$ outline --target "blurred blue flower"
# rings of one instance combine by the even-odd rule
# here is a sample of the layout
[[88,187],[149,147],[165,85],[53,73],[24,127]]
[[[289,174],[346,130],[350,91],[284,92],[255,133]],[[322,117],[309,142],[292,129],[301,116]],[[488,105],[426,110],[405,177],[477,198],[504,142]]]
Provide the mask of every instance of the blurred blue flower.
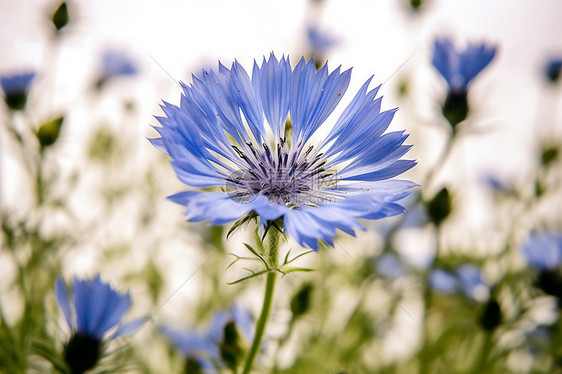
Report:
[[[55,284],[55,293],[59,307],[73,333],[65,348],[65,359],[72,372],[81,373],[93,367],[97,362],[101,353],[101,342],[108,331],[121,324],[124,316],[130,306],[130,298],[129,293],[122,295],[111,288],[109,284],[102,282],[98,274],[93,280],[81,280],[75,277],[72,286],[72,308],[65,283],[62,278],[58,278]],[[124,325],[120,325],[108,339],[113,339],[133,332],[146,320],[138,319]]]
[[559,267],[562,262],[562,235],[558,234],[553,234],[546,232],[531,234],[528,239],[523,245],[522,252],[529,264],[540,270],[553,270]]
[[479,300],[484,298],[488,295],[484,296],[481,291],[484,286],[487,291],[487,286],[481,276],[481,271],[479,267],[471,264],[466,264],[457,268],[454,273],[440,268],[432,270],[429,276],[429,284],[432,289],[446,293],[452,293],[460,291],[470,298]]
[[337,44],[338,40],[315,26],[309,26],[307,29],[307,39],[310,50],[312,56],[325,56],[326,52]]
[[385,253],[377,258],[375,265],[377,272],[385,277],[390,278],[398,278],[405,275],[405,271],[404,267],[402,263],[396,255],[389,253]]
[[494,58],[496,51],[496,47],[483,44],[469,44],[467,48],[461,52],[457,51],[452,43],[449,39],[437,39],[434,43],[433,65],[447,82],[450,91],[455,92],[466,92],[470,83]]
[[[110,285],[101,281],[99,274],[93,280],[81,280],[75,277],[72,286],[72,298],[73,312],[63,278],[58,278],[55,285],[55,292],[58,304],[68,325],[77,333],[89,336],[100,341],[108,331],[122,322],[123,317],[130,307],[130,296],[128,292],[122,295],[112,289]],[[121,326],[112,334],[111,339],[131,333],[140,326],[142,319]]]
[[546,77],[550,82],[555,83],[557,82],[560,76],[560,73],[562,69],[562,57],[556,57],[548,60],[544,67],[544,73]]
[[194,77],[191,85],[182,84],[183,93],[179,107],[168,103],[162,105],[165,117],[157,117],[162,127],[155,127],[161,137],[151,140],[154,145],[173,159],[172,165],[179,179],[188,186],[197,188],[220,187],[218,191],[186,191],[170,196],[171,200],[186,207],[186,216],[189,221],[210,220],[212,224],[222,224],[238,219],[251,212],[258,214],[262,227],[282,217],[284,230],[302,245],[317,250],[319,239],[331,245],[338,229],[352,235],[355,229],[363,229],[356,219],[377,219],[404,213],[404,208],[395,202],[404,198],[415,184],[404,180],[388,180],[414,167],[416,161],[400,159],[412,146],[402,144],[408,136],[401,131],[384,134],[397,109],[381,112],[381,98],[375,99],[379,88],[368,91],[371,78],[365,83],[322,141],[313,143],[311,137],[337,107],[349,84],[351,71],[341,72],[339,67],[329,75],[327,64],[317,72],[311,59],[308,63],[302,58],[293,70],[288,58],[276,59],[273,53],[268,61],[264,58],[261,68],[255,62],[251,79],[239,63],[235,61],[230,70],[220,63],[218,72],[204,70],[201,77]]
[[477,299],[481,299],[481,289],[487,289],[486,284],[482,278],[481,271],[480,267],[470,264],[466,264],[459,267],[456,271],[458,277],[460,289],[464,292],[464,294],[470,297]]
[[187,360],[195,360],[199,368],[205,370],[205,372],[212,373],[216,372],[217,365],[220,366],[221,357],[220,350],[220,345],[224,338],[224,333],[225,327],[228,323],[233,322],[238,332],[241,332],[243,337],[249,341],[253,339],[252,326],[252,321],[250,313],[246,310],[234,305],[228,312],[223,311],[215,313],[211,322],[207,329],[201,332],[196,330],[179,331],[163,325],[160,330],[182,353]]
[[428,278],[430,288],[441,292],[448,293],[452,293],[456,291],[458,286],[457,279],[453,274],[441,268],[438,268],[431,271]]
[[109,81],[115,78],[136,75],[138,72],[138,68],[133,59],[122,51],[115,49],[107,49],[102,56],[102,70],[99,78],[97,84],[98,89],[105,85]]
[[32,82],[36,75],[36,72],[28,72],[24,73],[11,75],[5,75],[0,77],[0,87],[3,91],[6,104],[11,109],[16,110],[20,110],[24,108],[27,100],[27,94]]

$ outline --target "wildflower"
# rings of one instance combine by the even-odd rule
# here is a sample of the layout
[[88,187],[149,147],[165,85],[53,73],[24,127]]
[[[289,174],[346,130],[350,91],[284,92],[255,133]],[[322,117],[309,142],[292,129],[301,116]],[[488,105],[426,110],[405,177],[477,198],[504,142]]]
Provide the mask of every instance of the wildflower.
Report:
[[556,235],[545,232],[531,235],[523,246],[522,250],[523,254],[530,265],[540,270],[553,270],[559,267],[562,262],[562,235]]
[[253,337],[251,327],[251,316],[246,310],[234,305],[229,312],[219,312],[215,314],[209,328],[202,332],[191,330],[180,332],[165,326],[161,327],[160,331],[175,345],[180,349],[186,360],[186,372],[215,372],[217,367],[221,367],[221,361],[231,368],[237,367],[243,353],[245,341],[249,341]]
[[458,286],[456,277],[449,272],[443,269],[438,268],[431,271],[429,275],[429,284],[432,289],[442,292],[447,293],[452,293],[456,291]]
[[523,246],[522,251],[528,263],[537,269],[538,273],[536,281],[536,286],[541,289],[547,294],[557,297],[559,305],[562,307],[562,273],[561,269],[562,259],[562,234],[552,234],[547,232],[543,232],[531,235]]
[[477,300],[483,300],[487,298],[489,293],[488,287],[484,281],[482,277],[481,271],[480,267],[470,264],[466,264],[459,267],[456,271],[459,281],[459,285],[464,294],[468,296]]
[[102,59],[102,72],[95,86],[100,89],[108,82],[115,78],[136,75],[138,72],[138,68],[131,58],[123,52],[115,49],[109,49],[104,52]]
[[559,80],[561,69],[562,71],[562,57],[558,57],[548,60],[544,67],[544,72],[545,76],[548,80],[550,83],[555,84]]
[[109,284],[102,282],[98,274],[93,280],[82,280],[74,278],[72,288],[72,309],[64,281],[60,277],[55,284],[55,292],[58,304],[68,325],[73,330],[69,342],[65,345],[64,358],[73,374],[83,373],[95,366],[101,356],[103,340],[107,333],[115,327],[120,325],[111,335],[108,339],[113,339],[131,333],[141,325],[144,319],[138,319],[126,324],[121,325],[123,317],[131,305],[129,293],[121,295],[111,288]]
[[20,73],[22,74],[9,75],[0,77],[0,86],[4,94],[4,99],[9,109],[16,110],[23,110],[27,101],[28,92],[32,82],[36,75],[35,72]]
[[470,298],[481,301],[485,300],[488,296],[489,291],[487,286],[482,279],[480,268],[474,265],[466,264],[457,268],[454,273],[448,271],[440,268],[434,269],[430,274],[429,279],[429,283],[432,288],[440,292],[449,293],[460,291]]
[[[371,78],[365,83],[322,141],[314,143],[311,138],[339,104],[349,84],[351,72],[338,69],[329,74],[327,64],[317,72],[312,60],[307,62],[302,58],[293,70],[287,57],[278,60],[273,55],[259,67],[255,62],[251,79],[239,63],[234,61],[231,70],[220,64],[218,72],[204,70],[201,77],[194,77],[191,85],[182,84],[183,93],[179,107],[168,103],[162,105],[165,117],[157,117],[162,127],[155,127],[161,137],[151,140],[154,145],[173,159],[172,165],[179,179],[188,186],[207,189],[181,192],[170,197],[172,201],[187,207],[186,216],[189,221],[209,220],[213,224],[222,224],[239,219],[250,212],[258,217],[263,228],[276,219],[298,243],[316,250],[320,239],[332,246],[336,228],[353,235],[356,228],[363,228],[356,219],[377,219],[403,213],[404,208],[395,202],[406,196],[415,184],[404,180],[388,180],[414,167],[416,161],[400,159],[412,146],[403,145],[407,135],[402,131],[383,134],[393,118],[396,109],[381,112],[381,98],[375,99],[379,88],[368,91]],[[221,191],[211,191],[206,187],[222,187]]]
[[333,48],[338,42],[338,40],[314,26],[309,26],[307,29],[307,39],[311,55],[317,60],[321,60],[331,48]]
[[383,276],[387,278],[398,278],[406,275],[406,270],[400,260],[395,254],[386,253],[377,258],[375,265],[377,272]]
[[496,48],[482,44],[471,44],[462,52],[457,51],[452,43],[449,39],[443,39],[434,41],[433,65],[447,82],[448,88],[448,93],[442,108],[443,114],[453,128],[467,117],[469,110],[467,98],[468,89],[470,84],[483,69],[491,62],[494,57],[496,52]]

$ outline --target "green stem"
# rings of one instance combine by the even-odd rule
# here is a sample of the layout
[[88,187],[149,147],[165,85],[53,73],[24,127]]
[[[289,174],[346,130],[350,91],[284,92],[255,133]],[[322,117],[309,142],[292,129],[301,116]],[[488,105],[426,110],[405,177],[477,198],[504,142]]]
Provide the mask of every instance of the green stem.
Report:
[[[270,270],[267,274],[264,298],[261,312],[256,324],[254,339],[251,347],[244,367],[243,374],[249,374],[251,371],[259,349],[261,345],[262,340],[269,317],[271,309],[276,278],[277,274],[277,270]],[[270,241],[268,257],[270,261],[270,267],[277,268],[278,244],[278,233],[272,229],[269,234],[270,236]]]

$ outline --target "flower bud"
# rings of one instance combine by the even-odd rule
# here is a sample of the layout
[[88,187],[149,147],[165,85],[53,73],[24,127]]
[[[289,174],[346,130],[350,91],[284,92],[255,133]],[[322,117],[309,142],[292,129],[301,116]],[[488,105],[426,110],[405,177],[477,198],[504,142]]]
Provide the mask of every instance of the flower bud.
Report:
[[442,107],[442,113],[443,115],[451,125],[454,131],[456,130],[456,126],[467,118],[469,111],[468,100],[466,91],[462,91],[456,92],[451,90],[447,95],[446,99]]
[[443,187],[426,205],[427,212],[432,222],[438,227],[450,214],[452,209],[452,202],[451,196],[447,188]]
[[71,338],[65,347],[64,352],[64,358],[70,370],[71,374],[81,374],[95,366],[100,357],[100,351],[101,345],[99,340],[85,334],[75,333]]
[[481,316],[480,321],[482,327],[489,332],[494,331],[501,323],[502,316],[501,315],[501,309],[499,303],[494,299],[490,299],[486,304],[483,311]]
[[52,16],[51,20],[56,29],[57,34],[59,33],[61,29],[65,27],[68,23],[69,22],[69,18],[68,7],[66,2],[62,2],[55,11]]
[[312,290],[312,284],[306,284],[292,297],[290,304],[291,311],[295,319],[307,312],[309,308]]
[[220,356],[223,361],[229,369],[230,368],[235,373],[242,360],[244,354],[244,350],[241,344],[241,339],[237,329],[234,321],[230,321],[223,327],[223,339],[219,346]]

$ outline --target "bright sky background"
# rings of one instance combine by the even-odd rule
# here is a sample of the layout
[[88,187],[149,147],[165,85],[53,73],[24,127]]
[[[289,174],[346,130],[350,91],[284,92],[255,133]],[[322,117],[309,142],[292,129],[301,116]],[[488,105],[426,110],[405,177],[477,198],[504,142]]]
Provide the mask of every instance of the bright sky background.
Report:
[[[115,46],[128,51],[143,64],[144,70],[147,122],[151,113],[157,112],[156,104],[161,95],[172,101],[178,95],[171,87],[161,88],[166,74],[149,56],[153,58],[176,79],[189,81],[189,73],[203,66],[215,66],[217,59],[229,63],[236,59],[249,68],[253,59],[259,59],[273,50],[277,55],[290,54],[295,62],[305,49],[305,24],[314,22],[342,41],[329,55],[331,66],[343,65],[354,69],[351,91],[374,73],[376,83],[384,82],[406,61],[396,78],[405,73],[414,78],[414,97],[407,104],[386,100],[388,107],[399,105],[405,113],[411,110],[406,105],[425,108],[443,92],[443,83],[430,66],[431,42],[436,35],[451,35],[458,42],[486,40],[499,46],[498,57],[477,82],[474,95],[487,123],[500,128],[502,143],[517,150],[533,130],[540,100],[547,101],[539,76],[541,65],[549,54],[562,53],[562,38],[559,31],[562,2],[555,0],[530,2],[525,0],[507,1],[461,1],[429,0],[421,14],[412,14],[405,0],[357,1],[327,0],[323,9],[317,9],[305,0],[262,1],[254,0],[232,1],[217,0],[201,1],[179,1],[100,0],[96,1],[70,1],[70,10],[74,17],[62,46],[58,62],[56,100],[63,105],[72,103],[80,86],[97,66],[99,54],[107,46]],[[55,1],[22,0],[18,1],[0,0],[0,72],[11,72],[40,65],[48,28],[45,16],[57,5]],[[521,161],[521,152],[500,152],[500,165],[514,158],[518,165]],[[491,137],[479,145],[486,152],[497,146],[497,137]],[[396,121],[401,122],[405,116],[398,115]],[[388,95],[392,92],[383,88],[383,94]],[[552,108],[552,102],[541,108]]]

